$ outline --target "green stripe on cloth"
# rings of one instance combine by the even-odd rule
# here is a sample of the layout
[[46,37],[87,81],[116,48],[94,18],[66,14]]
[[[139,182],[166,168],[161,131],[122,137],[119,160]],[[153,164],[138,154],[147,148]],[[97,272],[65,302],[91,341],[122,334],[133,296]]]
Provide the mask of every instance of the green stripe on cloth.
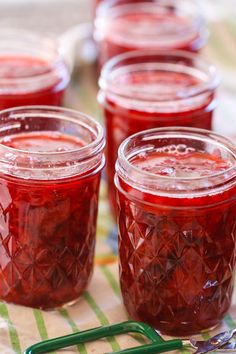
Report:
[[[42,311],[38,309],[33,309],[33,312],[37,326],[41,339],[44,341],[48,339],[49,339],[46,327],[43,316]],[[54,352],[50,352],[51,354],[55,354]]]
[[209,332],[204,332],[203,334],[202,332],[202,337],[204,340],[208,340],[210,337],[210,336]]
[[186,349],[182,349],[179,351],[183,354],[190,354],[192,353],[188,350]]
[[121,295],[119,285],[112,273],[107,266],[100,266],[101,270],[106,278],[108,282],[112,288],[115,294],[120,298]]
[[[101,266],[101,269],[107,280],[112,288],[114,292],[119,298],[120,300],[121,296],[121,292],[120,289],[119,284],[114,276],[107,266]],[[143,345],[147,344],[146,341],[141,335],[137,334],[133,334],[134,339],[138,341],[140,345],[141,344]],[[129,320],[132,320],[130,317]]]
[[229,314],[224,317],[224,321],[229,328],[231,329],[235,329],[236,325],[235,321],[234,321],[230,315]]
[[19,337],[17,331],[13,325],[10,319],[8,311],[6,304],[2,303],[0,303],[0,316],[7,322],[8,326],[9,334],[12,347],[15,352],[15,353],[20,354],[22,353],[20,344]]
[[[109,322],[105,315],[93,298],[88,292],[85,292],[84,294],[84,298],[87,302],[92,310],[93,310],[102,326],[110,325],[109,324]],[[107,339],[111,346],[113,351],[119,351],[120,349],[120,347],[114,336],[110,336],[112,337],[108,337]]]
[[33,309],[33,311],[37,326],[40,336],[42,340],[46,340],[48,339],[48,335],[46,327],[43,316],[41,310],[35,309]]
[[[67,310],[63,308],[59,310],[59,312],[64,319],[66,319],[71,328],[74,334],[80,331],[76,324],[70,316]],[[87,352],[86,348],[84,344],[78,344],[77,347],[78,352],[81,354],[87,354]]]

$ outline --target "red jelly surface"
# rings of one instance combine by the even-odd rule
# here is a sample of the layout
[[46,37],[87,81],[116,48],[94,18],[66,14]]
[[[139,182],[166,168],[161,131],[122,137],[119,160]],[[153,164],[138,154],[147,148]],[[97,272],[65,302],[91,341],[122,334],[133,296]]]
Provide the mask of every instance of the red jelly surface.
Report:
[[[191,196],[191,191],[184,197],[178,196],[158,194],[158,190],[161,186],[156,185],[157,193],[150,194],[132,187],[119,178],[119,228],[120,278],[122,292],[125,305],[132,318],[146,322],[165,333],[176,336],[183,336],[193,334],[216,325],[227,311],[230,305],[234,282],[235,250],[236,203],[235,199],[236,191],[235,187],[216,193],[207,193],[201,196]],[[178,177],[182,179],[192,177],[192,188],[198,185],[197,177],[207,177],[215,173],[221,172],[232,166],[230,161],[223,161],[221,157],[192,149],[183,150],[181,146],[169,146],[151,153],[142,153],[134,158],[132,162],[137,168],[150,172],[158,176]],[[174,185],[177,191],[181,189],[181,182],[176,180]]]
[[19,106],[38,105],[62,105],[63,95],[69,79],[68,69],[66,67],[64,63],[56,64],[59,67],[52,67],[52,64],[42,59],[35,57],[19,56],[10,56],[0,57],[0,81],[1,85],[0,94],[0,110]]
[[[0,174],[0,235],[1,239],[0,266],[0,298],[6,301],[33,307],[52,308],[69,302],[78,298],[85,288],[91,276],[93,265],[96,222],[98,202],[98,193],[100,178],[100,173],[91,170],[88,174],[55,180],[50,180],[50,170],[46,180],[36,180],[31,177],[27,179]],[[25,151],[50,152],[56,152],[70,151],[83,146],[82,142],[71,136],[49,131],[42,134],[36,133],[24,133],[4,138],[1,143],[12,148],[21,149]]]
[[[186,103],[184,100],[175,101],[175,96],[183,90],[191,90],[203,81],[200,79],[187,73],[182,73],[163,71],[156,72],[152,71],[142,72],[139,71],[122,75],[117,80],[118,86],[125,87],[131,84],[133,89],[137,85],[137,90],[141,91],[140,97],[141,101],[128,101],[121,98],[114,99],[114,97],[105,98],[104,104],[104,113],[107,132],[107,148],[106,150],[109,199],[114,212],[116,208],[116,195],[114,183],[115,164],[117,157],[117,151],[122,141],[129,136],[137,132],[157,127],[180,126],[196,127],[210,130],[212,126],[212,117],[214,106],[214,94],[206,95],[205,99],[199,101],[198,97],[194,97]],[[153,102],[147,100],[142,106],[142,99],[145,99],[145,94],[152,94],[152,89],[155,96],[154,104],[157,103],[157,106],[153,107]],[[168,102],[164,109],[158,102],[163,103]],[[137,109],[133,109],[132,105],[137,107]]]
[[[107,19],[107,23],[102,30],[102,38],[99,45],[99,58],[101,66],[111,58],[115,56],[129,51],[142,49],[161,50],[175,50],[179,49],[193,52],[197,52],[200,48],[202,44],[202,40],[198,31],[191,23],[192,19],[182,15],[170,8],[168,12],[162,11],[156,12],[154,8],[151,12],[143,12],[133,9],[133,13],[125,13],[110,20]],[[153,31],[149,31],[151,27]]]

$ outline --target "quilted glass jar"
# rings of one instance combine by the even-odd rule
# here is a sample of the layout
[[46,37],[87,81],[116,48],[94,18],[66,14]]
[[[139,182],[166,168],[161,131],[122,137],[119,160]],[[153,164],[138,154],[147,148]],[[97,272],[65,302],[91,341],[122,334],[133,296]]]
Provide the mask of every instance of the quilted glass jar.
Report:
[[230,141],[209,131],[190,128],[161,128],[138,133],[125,140],[120,147],[115,180],[118,191],[120,280],[124,303],[129,314],[133,318],[147,323],[166,334],[177,336],[183,336],[194,334],[217,325],[229,308],[234,284],[236,224],[236,150]]
[[43,107],[25,107],[16,109],[2,111],[0,115],[0,299],[5,301],[32,307],[45,308],[53,308],[76,300],[81,294],[87,285],[92,273],[93,267],[99,187],[101,170],[104,165],[104,158],[103,154],[104,140],[102,127],[90,118],[75,111],[57,108]]
[[100,88],[98,99],[103,110],[106,128],[107,140],[106,156],[107,160],[108,194],[112,212],[116,216],[116,205],[114,179],[115,167],[118,149],[123,140],[136,132],[154,128],[172,126],[181,126],[201,128],[210,130],[212,127],[214,112],[217,105],[217,89],[219,82],[219,78],[216,68],[211,64],[201,59],[197,55],[180,51],[170,52],[148,51],[134,51],[116,57],[109,61],[102,70],[99,82]]

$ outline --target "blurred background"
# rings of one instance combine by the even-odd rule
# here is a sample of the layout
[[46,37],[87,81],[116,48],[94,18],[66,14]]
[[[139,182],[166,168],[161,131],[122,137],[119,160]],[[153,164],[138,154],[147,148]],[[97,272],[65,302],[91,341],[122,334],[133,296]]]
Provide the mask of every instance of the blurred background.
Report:
[[[12,26],[17,27],[40,31],[45,34],[51,33],[49,34],[59,35],[72,26],[91,19],[92,17],[92,12],[93,0],[0,0],[0,27]],[[226,17],[236,23],[235,17],[236,15],[236,8],[235,0],[197,0],[202,4],[206,17],[216,21]]]
[[[65,54],[73,67],[74,75],[67,96],[66,105],[81,110],[94,116],[99,116],[99,111],[96,102],[96,75],[95,70],[91,70],[91,64],[95,59],[95,49],[92,42],[92,34],[93,0],[0,0],[0,28],[22,28],[32,30],[53,37],[62,38],[65,49]],[[222,82],[220,96],[220,103],[215,120],[215,129],[227,135],[236,136],[235,107],[234,99],[236,91],[236,0],[198,0],[202,6],[202,10],[207,20],[210,31],[210,40],[209,44],[203,52],[205,57],[216,64],[222,76]]]

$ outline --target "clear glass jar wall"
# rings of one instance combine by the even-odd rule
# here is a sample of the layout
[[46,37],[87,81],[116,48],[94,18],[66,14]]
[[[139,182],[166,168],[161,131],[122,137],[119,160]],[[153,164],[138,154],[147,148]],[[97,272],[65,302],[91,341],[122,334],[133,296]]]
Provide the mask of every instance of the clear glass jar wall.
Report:
[[115,179],[118,192],[118,210],[120,273],[120,280],[124,303],[129,314],[134,319],[145,322],[166,334],[177,336],[188,336],[210,328],[218,324],[228,310],[231,302],[234,283],[235,265],[236,217],[236,148],[227,139],[205,130],[178,127],[155,129],[138,133],[128,138],[120,147]]
[[103,68],[99,82],[100,86],[99,101],[103,109],[107,135],[107,168],[109,197],[112,209],[115,215],[116,203],[114,181],[115,164],[118,148],[124,139],[136,132],[157,127],[170,126],[189,126],[207,129],[211,129],[213,114],[217,104],[216,90],[219,83],[219,78],[215,67],[195,54],[177,51],[171,53],[155,51],[136,51],[126,53],[110,60]]
[[93,267],[100,176],[104,163],[103,149],[104,145],[103,131],[100,125],[87,116],[72,110],[48,107],[23,107],[0,112],[0,230],[2,250],[0,260],[1,273],[0,278],[0,298],[5,301],[32,307],[45,308],[54,308],[75,300],[79,297],[87,285],[92,273]]

